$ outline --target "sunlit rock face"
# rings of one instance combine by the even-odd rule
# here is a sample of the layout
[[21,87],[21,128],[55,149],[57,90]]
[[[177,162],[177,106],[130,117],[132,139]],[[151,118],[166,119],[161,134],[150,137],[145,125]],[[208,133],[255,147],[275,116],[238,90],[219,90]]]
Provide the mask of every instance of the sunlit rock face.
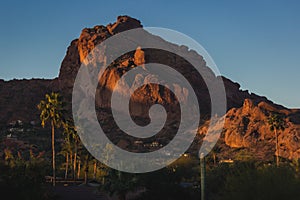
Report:
[[229,110],[226,116],[226,122],[224,128],[224,132],[225,142],[228,146],[236,148],[244,148],[244,147],[257,149],[257,152],[261,154],[266,154],[271,152],[275,153],[275,137],[274,132],[270,130],[270,126],[268,123],[268,118],[271,113],[279,113],[286,117],[286,127],[284,131],[279,131],[279,147],[280,145],[279,156],[290,159],[299,158],[300,154],[299,144],[300,136],[300,124],[295,121],[295,116],[299,116],[300,112],[296,110],[290,110],[262,102],[256,105],[250,100],[246,99],[242,107]]
[[[61,65],[58,79],[48,80],[20,80],[6,81],[0,80],[0,121],[4,124],[20,119],[26,122],[39,121],[39,115],[36,106],[46,93],[53,91],[60,91],[68,105],[67,109],[71,112],[71,101],[73,87],[76,76],[81,65],[89,53],[97,53],[96,60],[90,60],[91,63],[100,63],[110,65],[99,80],[96,96],[96,108],[104,110],[111,107],[111,95],[114,90],[125,97],[137,85],[158,78],[147,73],[147,63],[158,63],[172,67],[185,77],[191,84],[198,98],[203,124],[200,124],[199,135],[206,134],[210,109],[210,96],[206,85],[203,79],[189,63],[177,55],[159,50],[143,49],[137,44],[136,49],[120,57],[113,63],[108,63],[104,52],[92,52],[98,44],[110,37],[124,31],[136,28],[142,28],[141,21],[127,16],[119,16],[114,24],[100,25],[83,29],[78,39],[72,40]],[[272,112],[285,114],[288,127],[279,136],[280,148],[279,155],[289,159],[298,158],[300,153],[300,137],[299,133],[300,115],[299,110],[291,110],[275,104],[264,97],[241,90],[240,85],[224,77],[217,77],[207,66],[202,56],[184,46],[180,46],[167,42],[153,35],[153,40],[158,40],[190,58],[197,58],[198,64],[212,82],[218,78],[223,78],[227,99],[227,110],[226,121],[221,140],[226,147],[235,148],[247,148],[252,149],[263,158],[274,156],[275,150],[274,133],[270,131],[267,122],[268,115]],[[136,90],[131,97],[129,108],[132,115],[143,118],[148,116],[149,107],[154,104],[160,104],[172,110],[178,108],[179,101],[186,101],[189,94],[187,89],[178,84],[168,85],[173,89],[174,93],[167,88],[156,84],[146,84]],[[116,88],[116,83],[130,70],[139,66],[146,72],[137,74],[131,83],[124,82]],[[201,143],[200,138],[197,142]]]
[[[280,156],[291,159],[299,156],[299,146],[298,137],[299,128],[295,116],[299,116],[298,111],[292,111],[278,105],[274,104],[266,98],[240,89],[240,85],[222,76],[224,82],[227,99],[227,106],[228,112],[226,116],[226,122],[223,133],[223,143],[232,148],[248,148],[257,149],[260,153],[262,158],[274,155],[275,150],[274,139],[274,135],[269,129],[266,119],[270,112],[285,112],[288,117],[287,122],[289,126],[279,137],[281,144]],[[132,83],[124,83],[120,86],[116,88],[116,84],[121,77],[133,68],[140,66],[147,72],[146,63],[159,63],[164,65],[171,66],[185,76],[189,81],[193,87],[195,92],[199,99],[201,113],[201,117],[209,116],[210,110],[210,99],[206,84],[196,71],[183,59],[176,55],[157,50],[142,49],[137,45],[136,50],[120,57],[116,62],[107,69],[99,80],[98,88],[96,92],[96,106],[99,108],[109,108],[111,105],[110,99],[111,95],[114,90],[123,95],[129,95],[126,91],[130,91],[136,84],[145,82],[150,79],[157,78],[149,75],[141,74],[136,75]],[[102,25],[83,29],[80,37],[72,42],[62,63],[59,77],[60,89],[65,96],[70,98],[75,77],[81,64],[89,53],[100,43],[113,35],[123,31],[142,27],[140,21],[127,16],[120,16],[115,23],[104,26]],[[165,88],[158,85],[147,84],[135,91],[131,97],[130,110],[132,115],[143,117],[147,117],[150,106],[156,103],[175,108],[178,104],[178,100],[183,100],[188,96],[188,92],[178,84],[170,86],[174,89],[175,94]],[[206,65],[206,63],[202,56],[184,46],[180,46],[161,40],[161,38],[156,38],[183,53],[189,57],[196,57],[200,62],[199,64],[206,73],[207,78],[211,80],[218,78],[214,74]],[[104,53],[101,57],[101,52],[96,52],[99,60],[94,62],[102,62],[106,64],[106,59]],[[201,130],[204,135],[207,130],[204,123]]]
[[[210,111],[210,99],[206,85],[204,81],[188,62],[176,55],[157,50],[143,50],[137,45],[136,51],[123,56],[108,69],[104,74],[102,79],[100,79],[99,84],[101,87],[98,91],[100,100],[98,102],[99,107],[109,107],[110,104],[108,96],[115,86],[116,82],[122,77],[124,73],[135,67],[140,66],[145,69],[145,63],[160,63],[169,66],[171,66],[185,76],[191,83],[194,88],[196,95],[199,97],[200,107],[203,114],[208,114]],[[62,63],[59,76],[59,86],[65,97],[70,99],[75,78],[82,62],[83,64],[87,55],[91,52],[97,54],[94,58],[99,60],[90,60],[90,62],[107,64],[104,52],[91,51],[100,43],[113,35],[123,31],[142,27],[141,22],[128,16],[119,16],[116,22],[105,26],[99,25],[92,28],[84,28],[79,38],[71,42],[66,55]],[[226,89],[228,108],[239,107],[243,104],[244,99],[248,98],[253,100],[254,102],[269,101],[265,98],[240,90],[240,85],[229,80],[230,79],[223,78]],[[164,101],[166,105],[176,102],[169,92],[158,86],[151,85],[147,85],[133,96],[132,99],[137,102],[147,101],[151,103],[160,103]],[[199,64],[203,69],[208,79],[212,80],[216,79],[215,75],[206,65],[206,63],[202,56],[184,46],[179,46],[165,41],[158,37],[152,36],[155,40],[159,40],[168,46],[170,46],[190,58],[197,58]],[[187,94],[185,88],[180,88],[179,84],[172,86],[179,98],[186,98]],[[152,98],[143,100],[139,97],[145,97],[147,92],[151,91],[152,95],[147,95]],[[144,81],[150,76],[139,76],[140,81]],[[133,87],[129,85],[128,88]],[[100,89],[102,94],[100,96]]]

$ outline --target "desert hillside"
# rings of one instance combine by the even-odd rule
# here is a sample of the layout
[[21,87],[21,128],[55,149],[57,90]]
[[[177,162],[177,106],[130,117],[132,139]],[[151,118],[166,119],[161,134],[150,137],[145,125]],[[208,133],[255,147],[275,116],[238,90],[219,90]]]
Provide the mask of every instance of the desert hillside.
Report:
[[[280,156],[289,159],[300,158],[300,111],[288,109],[276,104],[264,97],[240,89],[240,85],[232,81],[228,78],[222,77],[224,82],[227,100],[227,108],[226,121],[222,136],[219,143],[219,153],[222,158],[234,157],[234,155],[227,155],[225,149],[247,149],[251,152],[255,152],[253,156],[262,160],[272,159],[275,151],[274,138],[274,133],[269,130],[267,119],[273,112],[283,115],[287,125],[286,129],[279,134]],[[71,97],[74,81],[81,64],[89,53],[99,44],[106,39],[123,31],[143,27],[139,20],[126,16],[119,16],[114,24],[100,25],[83,29],[78,39],[73,40],[68,48],[60,68],[59,77],[53,80],[24,80],[0,81],[0,104],[1,108],[0,122],[2,127],[6,127],[13,122],[19,120],[29,123],[39,124],[39,116],[36,106],[46,93],[53,91],[60,92],[68,104],[69,112],[71,108]],[[115,143],[122,145],[126,148],[134,145],[135,139],[131,138],[119,139],[118,130],[111,129],[115,124],[111,122],[110,99],[111,93],[117,82],[126,72],[140,64],[135,57],[140,49],[122,56],[109,66],[100,80],[96,95],[98,112],[107,112],[106,118],[100,120],[106,122],[105,126]],[[144,50],[143,59],[145,63],[155,62],[171,66],[187,78],[192,84],[200,103],[200,108],[204,119],[209,120],[210,106],[210,99],[207,88],[203,80],[190,64],[178,56],[170,53],[157,50]],[[132,97],[132,115],[137,117],[137,122],[147,121],[147,110],[151,105],[158,103],[176,110],[178,101],[175,96],[184,98],[184,90],[178,86],[177,94],[173,94],[165,88],[149,84],[137,90]],[[205,128],[208,121],[202,120],[200,124],[199,134],[196,143],[192,145],[191,149],[196,150],[206,129]],[[166,45],[170,45],[188,55],[194,55],[195,51],[190,50],[184,46],[180,46],[163,41]],[[218,79],[211,70],[207,67],[204,59],[199,55],[202,60],[199,64],[204,69],[211,80]],[[169,138],[162,134],[155,138],[163,143]],[[162,40],[158,36],[153,36],[153,40]],[[147,80],[148,76],[142,76],[142,81]],[[128,89],[134,85],[127,85]],[[7,134],[3,130],[1,134]]]

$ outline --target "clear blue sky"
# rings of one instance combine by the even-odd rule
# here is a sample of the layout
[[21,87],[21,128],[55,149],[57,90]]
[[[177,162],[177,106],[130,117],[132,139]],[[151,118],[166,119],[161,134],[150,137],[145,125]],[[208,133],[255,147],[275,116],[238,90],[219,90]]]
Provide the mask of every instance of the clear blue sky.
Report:
[[77,38],[84,27],[92,27],[98,24],[106,24],[115,21],[118,15],[129,15],[142,21],[143,26],[153,26],[169,28],[182,32],[193,38],[205,47],[216,63],[221,73],[232,80],[241,84],[242,88],[258,94],[266,96],[274,102],[290,107],[300,107],[300,2],[296,0],[280,1],[273,0],[263,1],[188,1],[142,1],[116,1],[112,0],[106,1],[54,1],[29,1],[0,1],[0,78],[7,80],[15,78],[52,78],[58,76],[59,68],[68,46],[73,39]]

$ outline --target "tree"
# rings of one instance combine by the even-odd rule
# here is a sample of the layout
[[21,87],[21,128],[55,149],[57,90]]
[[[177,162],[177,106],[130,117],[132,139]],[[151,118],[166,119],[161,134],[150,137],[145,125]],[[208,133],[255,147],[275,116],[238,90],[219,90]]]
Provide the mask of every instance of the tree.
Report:
[[[73,171],[73,178],[75,181],[76,177],[76,173],[79,180],[81,161],[78,159],[80,158],[78,154],[78,153],[81,149],[82,146],[80,138],[78,134],[77,135],[77,130],[75,125],[73,119],[69,119],[64,122],[63,123],[64,130],[63,134],[65,135],[65,140],[63,149],[66,149],[67,151],[66,153],[65,151],[66,161],[66,166],[68,166],[70,161]],[[67,158],[68,156],[69,158],[69,159]]]
[[6,148],[4,150],[4,159],[7,165],[10,166],[12,165],[12,161],[14,160],[14,157],[10,149]]
[[110,196],[116,195],[118,199],[119,200],[126,200],[126,197],[129,192],[134,191],[137,189],[138,185],[138,180],[136,176],[137,175],[122,172],[120,171],[110,169],[108,173],[106,181],[104,183],[101,187],[102,190],[109,193]]
[[68,179],[69,165],[71,158],[70,160],[71,155],[70,150],[70,145],[68,141],[66,141],[66,138],[63,144],[62,149],[59,154],[65,157],[66,160],[64,164],[65,166],[65,179]]
[[298,200],[300,195],[300,189],[299,191],[300,184],[299,179],[295,178],[294,170],[288,166],[284,166],[279,167],[273,166],[268,166],[268,165],[257,167],[255,163],[249,164],[249,162],[241,163],[236,162],[231,166],[227,166],[228,169],[218,169],[219,173],[216,175],[220,176],[224,176],[224,184],[220,184],[220,182],[216,182],[214,189],[218,189],[220,192],[215,199],[228,200],[252,200],[256,199],[263,200],[280,200],[285,199],[294,200]]
[[270,126],[270,130],[274,132],[275,133],[276,145],[276,165],[278,168],[279,164],[279,142],[278,138],[279,132],[277,131],[283,131],[285,129],[286,125],[284,120],[283,117],[277,114],[271,114],[268,118],[268,123]]
[[[73,177],[75,181],[76,177],[76,171],[77,161],[79,157],[78,155],[78,151],[81,149],[82,145],[81,146],[81,141],[77,133],[76,129],[75,128],[72,134],[72,139],[74,148],[73,163]],[[77,177],[79,180],[80,168],[80,160],[78,162]]]
[[[102,184],[100,187],[103,191],[108,193],[111,196],[116,195],[118,199],[119,200],[126,200],[126,197],[129,192],[134,191],[136,190],[139,184],[138,185],[138,180],[136,175],[115,170],[108,167],[103,164],[101,164],[102,171],[106,175],[104,175],[102,180]],[[102,155],[102,158],[106,161],[103,163],[109,163],[110,160],[114,158],[114,154],[115,152],[112,145],[111,144],[107,144],[104,148]],[[120,162],[120,165],[122,165],[122,162]]]
[[50,200],[52,196],[48,188],[43,185],[45,176],[47,172],[47,163],[43,156],[43,152],[39,152],[36,156],[32,151],[24,151],[23,154],[26,154],[24,159],[20,152],[10,152],[9,150],[5,150],[7,155],[10,159],[10,163],[6,163],[5,160],[0,160],[0,192],[3,200],[5,196],[10,198],[8,199],[36,200],[44,199],[45,200]]
[[[63,122],[63,126],[64,130],[63,133],[65,137],[61,153],[65,156],[66,160],[65,175],[65,179],[67,179],[68,175],[69,162],[70,163],[72,164],[73,160],[72,161],[73,155],[74,138],[77,133],[75,128],[74,123],[72,119],[70,119]],[[74,175],[75,171],[73,174]],[[74,167],[73,168],[74,170]]]
[[98,160],[97,159],[93,159],[93,179],[96,180],[97,176],[98,162]]
[[63,103],[61,99],[61,96],[57,93],[52,92],[51,94],[47,94],[45,95],[45,99],[40,102],[38,106],[38,110],[39,109],[41,113],[40,114],[41,124],[43,128],[44,128],[47,121],[50,121],[51,127],[52,148],[52,159],[53,179],[53,186],[55,186],[56,175],[55,172],[56,171],[55,166],[55,128],[59,128],[61,126],[63,119]]
[[88,182],[89,165],[89,160],[90,162],[91,157],[90,153],[84,148],[83,149],[81,152],[81,156],[83,160],[82,160],[84,172],[84,183],[87,184]]

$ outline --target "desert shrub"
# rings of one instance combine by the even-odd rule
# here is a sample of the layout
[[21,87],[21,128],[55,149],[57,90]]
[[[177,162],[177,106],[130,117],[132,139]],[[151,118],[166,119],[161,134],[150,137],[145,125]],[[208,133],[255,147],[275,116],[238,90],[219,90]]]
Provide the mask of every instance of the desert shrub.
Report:
[[32,200],[51,199],[47,192],[46,188],[44,184],[44,179],[46,172],[47,168],[47,164],[43,161],[29,161],[19,160],[15,161],[13,165],[10,162],[9,166],[6,162],[0,162],[0,172],[1,170],[0,179],[0,192],[2,196],[9,197],[10,199],[21,200]]
[[299,199],[300,195],[300,181],[296,177],[293,168],[286,166],[277,167],[273,166],[255,166],[254,164],[244,163],[238,163],[238,164],[223,166],[223,170],[215,171],[213,175],[211,173],[208,181],[209,189],[209,194],[212,198],[209,199],[222,200],[238,200],[242,199],[247,200],[267,200],[271,199],[274,200],[285,199],[294,200]]

